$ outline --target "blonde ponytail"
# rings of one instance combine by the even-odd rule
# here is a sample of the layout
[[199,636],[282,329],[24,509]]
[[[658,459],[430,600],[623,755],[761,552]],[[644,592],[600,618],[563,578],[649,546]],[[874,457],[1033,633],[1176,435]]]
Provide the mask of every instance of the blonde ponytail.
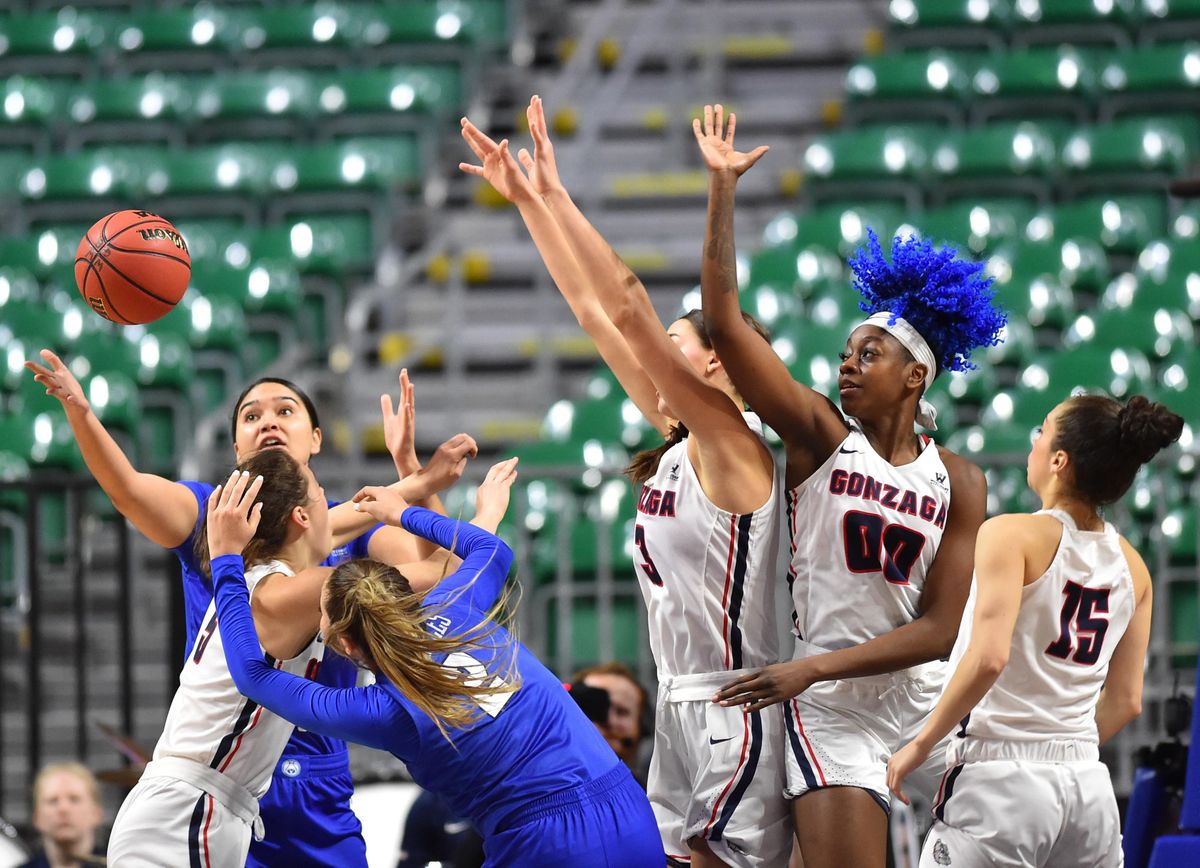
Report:
[[[429,592],[415,593],[407,580],[396,568],[366,558],[340,564],[327,580],[325,606],[330,622],[325,641],[329,644],[344,636],[361,649],[369,666],[383,675],[406,697],[431,718],[446,738],[452,741],[449,730],[466,728],[476,721],[495,697],[513,693],[521,686],[516,666],[517,641],[513,638],[482,676],[478,670],[467,671],[435,661],[432,655],[485,649],[488,640],[503,626],[510,595],[507,589],[480,622],[458,633],[439,637],[427,625],[437,623],[438,615],[453,599],[435,607],[422,605]],[[469,590],[469,583],[459,593]]]

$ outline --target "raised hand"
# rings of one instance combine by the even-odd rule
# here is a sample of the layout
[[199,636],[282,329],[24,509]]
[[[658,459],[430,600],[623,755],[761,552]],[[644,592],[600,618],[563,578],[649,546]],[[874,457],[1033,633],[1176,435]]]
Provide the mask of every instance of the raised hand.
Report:
[[398,475],[403,478],[420,470],[421,466],[415,450],[415,413],[414,390],[406,368],[401,370],[399,377],[400,393],[398,413],[394,409],[390,395],[384,394],[380,399],[385,441],[386,446],[393,459]]
[[256,501],[264,481],[262,476],[255,476],[252,481],[247,472],[235,470],[224,485],[218,485],[209,496],[206,520],[210,558],[231,554],[241,554],[253,538],[261,519],[262,503]]
[[73,408],[84,410],[91,408],[81,385],[62,360],[54,352],[44,348],[39,354],[49,367],[27,360],[23,366],[34,373],[34,380],[46,388],[46,394],[56,398],[69,410]]
[[460,170],[486,180],[504,197],[515,204],[535,198],[538,194],[509,151],[508,140],[504,139],[498,144],[464,117],[461,121],[463,137],[482,165],[475,165],[464,162],[459,164]]
[[730,113],[726,125],[722,105],[705,105],[703,122],[698,118],[693,120],[693,129],[705,163],[710,172],[733,172],[735,176],[740,176],[757,162],[769,150],[768,146],[759,146],[749,153],[734,150],[734,137],[736,125],[736,114]]
[[401,517],[404,511],[409,505],[408,501],[398,492],[391,488],[380,486],[365,486],[351,498],[356,510],[368,513],[377,521],[396,527],[401,526]]
[[516,466],[519,459],[514,457],[494,464],[489,470],[484,480],[478,488],[476,495],[476,518],[497,524],[502,520],[509,504],[512,486],[517,478]]
[[543,104],[540,96],[534,95],[527,109],[527,119],[534,146],[532,156],[527,149],[521,149],[517,156],[528,175],[529,180],[538,194],[545,196],[552,192],[564,188],[558,172],[553,145],[550,140],[545,119]]
[[415,487],[411,490],[405,489],[406,495],[413,501],[423,500],[446,489],[460,478],[468,460],[477,454],[477,445],[473,438],[463,432],[442,443],[435,451],[426,466],[405,481]]

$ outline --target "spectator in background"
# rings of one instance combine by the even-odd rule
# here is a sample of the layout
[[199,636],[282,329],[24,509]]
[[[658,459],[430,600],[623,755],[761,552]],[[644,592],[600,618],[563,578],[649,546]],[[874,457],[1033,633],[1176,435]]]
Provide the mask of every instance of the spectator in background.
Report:
[[625,663],[614,661],[585,668],[576,673],[574,683],[606,691],[609,699],[608,713],[605,721],[594,720],[598,728],[618,756],[628,765],[640,782],[645,783],[646,777],[638,756],[640,743],[649,733],[644,731],[643,723],[647,715],[648,698],[645,688],[639,683],[633,671]]
[[42,851],[21,868],[79,868],[83,866],[106,865],[105,848],[97,844],[97,830],[103,821],[103,813],[96,779],[86,767],[76,762],[45,766],[35,779],[33,787],[33,822],[42,839]]

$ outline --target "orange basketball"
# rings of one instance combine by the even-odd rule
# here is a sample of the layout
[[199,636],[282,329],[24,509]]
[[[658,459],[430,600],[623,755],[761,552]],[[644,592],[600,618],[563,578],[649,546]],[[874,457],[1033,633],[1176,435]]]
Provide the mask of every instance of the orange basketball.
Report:
[[185,240],[169,221],[151,212],[140,210],[125,210],[110,214],[95,223],[88,231],[77,249],[75,264],[75,278],[83,298],[98,314],[118,324],[139,324],[154,321],[169,312],[186,292],[190,276],[190,257]]

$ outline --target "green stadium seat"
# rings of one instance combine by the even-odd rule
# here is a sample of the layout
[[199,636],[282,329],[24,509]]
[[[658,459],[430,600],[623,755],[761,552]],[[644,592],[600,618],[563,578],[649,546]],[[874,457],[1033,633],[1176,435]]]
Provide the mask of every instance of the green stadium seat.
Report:
[[1099,239],[1106,249],[1126,253],[1134,253],[1146,246],[1151,240],[1162,236],[1166,229],[1166,200],[1160,195],[1147,194],[1143,195],[1095,195],[1058,205],[1054,215],[1054,233],[1056,237],[1070,237]]
[[102,44],[104,33],[98,16],[68,6],[55,13],[10,14],[0,17],[0,60],[34,61],[39,58],[64,58],[84,55],[96,51]]
[[1106,0],[1102,3],[1095,0],[1021,0],[1014,4],[1013,39],[1018,43],[1073,41],[1090,42],[1103,41],[1125,46],[1131,41],[1130,32],[1137,20],[1137,0]]
[[[534,545],[534,566],[539,582],[552,581],[558,573],[564,554],[568,554],[573,582],[596,579],[602,573],[601,558],[606,558],[613,576],[622,579],[634,579],[632,556],[633,525],[635,521],[635,500],[632,487],[623,480],[615,479],[604,483],[598,493],[590,498],[571,523],[566,539],[560,538],[559,526],[552,521],[543,529]],[[569,545],[565,553],[562,548],[564,544]]]
[[[1180,506],[1171,510],[1161,524],[1160,529],[1168,548],[1169,561],[1174,565],[1183,566],[1194,566],[1197,559],[1197,525],[1195,509],[1189,506]],[[1197,640],[1197,634],[1193,633],[1187,638],[1194,644]]]
[[1036,351],[1037,345],[1034,327],[1025,319],[1011,315],[1002,330],[1002,342],[996,346],[984,348],[979,351],[980,357],[977,361],[981,364],[1000,367],[1022,367],[1031,360]]
[[341,277],[345,270],[368,270],[374,263],[374,243],[370,219],[364,214],[299,216],[287,223],[263,229],[248,237],[247,245],[252,257],[291,262],[304,273],[313,272]]
[[1110,278],[1107,259],[1101,246],[1095,241],[1085,236],[1072,237],[1049,237],[1044,240],[1028,240],[1012,245],[1001,245],[988,260],[988,272],[995,277],[998,293],[1006,284],[1016,281],[1022,288],[1030,286],[1034,278],[1049,274],[1059,283],[1072,290],[1099,294]]
[[[199,262],[216,258],[225,262],[226,252],[232,245],[241,244],[244,249],[247,232],[242,221],[228,218],[200,218],[189,217],[173,222],[186,241],[194,266]],[[248,251],[245,255],[248,262]]]
[[[905,222],[903,210],[890,200],[833,202],[796,214],[793,240],[798,249],[817,247],[846,258],[867,240],[867,228],[873,229],[885,243],[897,234]],[[815,262],[801,268],[801,276],[809,284],[827,277],[839,277],[841,273],[825,268],[814,270]]]
[[662,438],[645,419],[623,392],[616,390],[606,397],[584,399],[576,402],[559,401],[548,412],[543,427],[543,436],[557,440],[578,442],[593,439],[634,452],[662,443]]
[[[987,481],[987,512],[991,515],[1003,513],[1022,513],[1033,512],[1040,508],[1040,502],[1028,484],[1026,467],[1023,463],[987,467],[985,474]],[[1028,452],[1031,444],[1031,436],[1025,435],[1024,451]],[[1019,445],[1015,440],[1025,432],[1017,431],[1012,434],[1014,447]]]
[[802,301],[794,288],[787,287],[778,289],[772,283],[761,283],[756,286],[752,284],[741,292],[741,308],[749,313],[772,332],[779,320],[799,315],[802,308]]
[[[186,80],[178,76],[156,74],[119,80],[107,80],[78,89],[67,102],[67,111],[79,130],[76,135],[86,131],[89,124],[116,121],[177,121],[186,116],[186,110],[191,103],[192,89]],[[122,133],[129,135],[129,127],[123,126]]]
[[426,115],[455,111],[462,105],[463,93],[460,67],[453,64],[424,64],[353,70],[325,74],[315,80],[318,111],[324,116],[333,117],[368,114]]
[[1194,110],[1200,101],[1200,46],[1196,42],[1172,42],[1153,45],[1140,45],[1130,50],[1113,53],[1105,58],[1100,79],[1103,92],[1105,113],[1160,111],[1165,109]]
[[975,368],[959,372],[943,372],[937,380],[944,380],[947,392],[953,400],[975,405],[985,403],[998,389],[998,377],[992,368],[984,364],[978,364]]
[[240,49],[247,51],[257,51],[265,49],[315,49],[324,47],[351,48],[356,44],[362,21],[349,4],[319,3],[299,6],[269,6],[246,11],[241,22]]
[[183,8],[166,9],[158,8],[139,8],[109,30],[109,47],[118,50],[124,62],[141,55],[153,53],[155,62],[177,66],[193,57],[198,61],[203,53],[214,49],[227,50],[236,46],[239,33],[245,25],[244,17],[237,10],[205,3]]
[[1018,274],[1008,281],[996,283],[996,299],[1011,316],[1023,320],[1038,329],[1046,328],[1061,329],[1071,321],[1076,310],[1074,293],[1055,274],[1041,273],[1028,277]]
[[361,189],[384,191],[415,184],[420,176],[417,142],[410,136],[387,137],[362,137],[295,150],[287,157],[279,157],[273,168],[271,180],[275,190],[282,192],[345,191]]
[[63,104],[67,85],[57,79],[19,75],[13,75],[4,79],[0,91],[3,109],[0,113],[0,136],[7,141],[16,139],[15,130],[22,127],[31,127],[40,131],[56,122]]
[[1122,400],[1134,394],[1146,394],[1152,397],[1154,384],[1151,367],[1145,356],[1136,350],[1115,348],[1096,343],[1088,344],[1084,343],[1042,358],[1030,364],[1021,374],[1019,383],[1023,391],[1022,403],[1026,396],[1041,396],[1044,400],[1032,402],[1044,408],[1042,414],[1076,391],[1100,391]]
[[156,148],[142,148],[128,145],[118,148],[103,148],[70,155],[61,154],[37,160],[21,179],[20,185],[23,198],[29,201],[110,198],[127,199],[136,195],[142,170],[148,161],[162,152]]
[[[548,600],[543,615],[546,626],[546,652],[542,655],[557,671],[568,672],[601,660],[617,659],[635,669],[639,666],[640,650],[643,644],[640,608],[641,604],[631,595],[616,596],[612,602],[610,632],[604,637],[601,632],[599,605],[595,598],[572,594],[569,642],[566,637],[560,639],[560,632],[563,628],[555,599]],[[612,651],[611,655],[604,655],[604,638],[608,638]]]
[[1197,153],[1195,119],[1155,118],[1123,118],[1105,124],[1079,129],[1068,138],[1062,148],[1061,162],[1073,188],[1151,188],[1160,190],[1166,177],[1181,173]]
[[1004,33],[1012,16],[1012,6],[1010,0],[892,0],[888,6],[892,35],[895,40],[906,45],[983,45],[996,49],[1003,45]]
[[1034,210],[1033,204],[1027,199],[980,200],[972,198],[947,203],[935,209],[927,210],[918,220],[921,235],[938,243],[950,243],[958,247],[961,252],[979,255],[992,250],[997,244],[1018,240]]
[[1049,114],[1073,116],[1079,119],[1086,118],[1089,104],[1097,89],[1095,63],[1091,52],[1069,45],[1057,47],[995,52],[980,62],[972,81],[972,113],[977,118],[1011,115],[1024,117]]
[[438,44],[469,44],[498,46],[507,43],[507,21],[505,3],[501,0],[471,0],[471,2],[448,7],[426,2],[400,2],[384,4],[371,4],[361,10],[361,42],[369,46],[398,45],[419,45],[427,51]]
[[[155,196],[204,196],[263,195],[267,189],[269,167],[280,151],[276,146],[242,142],[194,148],[184,152],[171,152],[163,158],[160,165],[148,173],[148,186],[146,192]],[[295,147],[286,145],[285,151]]]
[[[579,492],[590,490],[600,481],[600,468],[624,468],[629,456],[621,445],[595,439],[545,440],[522,444],[513,449],[513,454],[519,458],[519,465],[528,477],[548,476],[568,482]],[[577,470],[581,466],[587,468],[581,473]],[[562,471],[565,475],[559,475],[556,471]]]
[[[1026,455],[1030,446],[1030,426],[1023,427],[1013,423],[1011,417],[1001,419],[993,418],[984,424],[972,425],[958,430],[947,438],[946,447],[952,451],[967,456]],[[1034,424],[1040,424],[1043,413]]]
[[928,160],[927,145],[933,136],[929,128],[888,125],[865,127],[818,136],[806,148],[803,158],[807,189],[811,195],[845,195],[850,191],[879,196],[891,194],[913,204],[919,200],[920,182],[926,175]]
[[286,70],[272,70],[265,72],[251,72],[243,71],[220,73],[199,83],[192,104],[192,111],[197,121],[203,123],[228,120],[261,119],[276,117],[307,117],[314,113],[317,95],[310,75],[300,71]]
[[1192,320],[1200,322],[1200,249],[1194,241],[1168,241],[1158,240],[1150,243],[1139,253],[1136,274],[1125,274],[1115,279],[1106,291],[1104,301],[1111,306],[1159,307],[1164,306],[1185,312]]
[[1189,420],[1200,418],[1200,352],[1194,347],[1186,347],[1179,350],[1173,357],[1163,362],[1159,367],[1158,392],[1160,399],[1175,411]]
[[862,59],[851,66],[846,75],[847,112],[852,118],[885,117],[904,120],[924,116],[944,117],[951,121],[962,121],[972,73],[979,59],[973,55],[936,50],[925,52],[891,53]]
[[36,277],[29,271],[19,266],[6,265],[0,265],[0,310],[11,301],[31,302],[37,300],[40,294],[40,288]]
[[933,150],[931,164],[942,188],[955,193],[963,189],[993,188],[999,191],[1025,190],[1032,196],[1047,196],[1047,180],[1057,174],[1058,158],[1053,125],[1024,121],[1019,122],[1000,122],[946,136]]
[[1181,310],[1162,307],[1139,306],[1100,307],[1077,319],[1066,336],[1068,342],[1094,342],[1101,345],[1125,347],[1135,349],[1156,361],[1172,356],[1177,348],[1192,347],[1194,340],[1194,329],[1190,319]]

